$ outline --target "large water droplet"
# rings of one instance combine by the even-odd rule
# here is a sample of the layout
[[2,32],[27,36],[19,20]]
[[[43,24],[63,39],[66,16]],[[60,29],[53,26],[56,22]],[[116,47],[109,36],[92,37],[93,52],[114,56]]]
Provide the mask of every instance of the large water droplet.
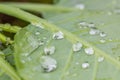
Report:
[[87,62],[83,63],[82,64],[82,68],[85,69],[89,67],[91,65]]
[[49,47],[45,47],[44,49],[44,53],[47,55],[49,55],[54,54],[55,50],[55,47],[53,46]]
[[104,61],[104,57],[100,56],[99,58],[98,56],[98,62],[100,62]]
[[44,72],[49,72],[53,71],[57,68],[57,64],[56,60],[48,56],[42,56],[41,59],[41,67],[43,68]]
[[79,42],[78,42],[74,44],[73,45],[73,51],[76,51],[74,52],[79,51],[80,51],[83,45]]
[[84,4],[78,4],[74,6],[76,7],[74,8],[78,8],[78,9],[82,10],[86,7],[85,6]]
[[101,32],[97,29],[92,29],[94,28],[90,29],[89,34],[91,35],[95,35],[100,33]]
[[92,47],[88,47],[90,48],[85,48],[84,50],[86,54],[91,55],[95,54],[94,53],[94,51]]
[[57,32],[53,34],[53,39],[63,39],[64,38],[64,34],[60,31]]

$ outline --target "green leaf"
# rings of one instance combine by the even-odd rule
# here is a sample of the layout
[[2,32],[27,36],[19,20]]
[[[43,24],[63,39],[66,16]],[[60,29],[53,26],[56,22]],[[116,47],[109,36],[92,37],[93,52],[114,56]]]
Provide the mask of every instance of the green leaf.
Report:
[[[64,80],[119,80],[120,78],[119,76],[120,72],[119,51],[120,53],[120,39],[119,34],[120,34],[119,30],[120,30],[119,24],[120,16],[115,14],[111,15],[109,15],[105,12],[89,12],[86,11],[82,12],[75,12],[54,17],[48,20],[60,27],[59,29],[62,31],[66,30],[73,34],[69,34],[70,39],[72,39],[73,37],[73,40],[66,39],[67,35],[66,34],[64,39],[58,40],[56,40],[52,39],[53,33],[47,30],[43,29],[41,29],[32,25],[30,25],[23,29],[19,31],[15,37],[15,59],[17,67],[17,69],[20,75],[26,80],[40,80],[38,79],[45,80],[57,80],[55,79]],[[43,70],[41,66],[41,56],[45,56],[43,48],[47,46],[55,46],[56,49],[54,54],[49,56],[53,58],[57,61],[57,66],[56,70],[47,73],[42,71]],[[89,34],[89,28],[79,28],[83,26],[78,26],[79,23],[83,21],[87,23],[94,23],[96,28],[101,31],[106,33],[107,35],[106,37],[102,38],[98,35],[93,36]],[[81,38],[88,42],[79,52],[74,52],[72,48],[74,38],[78,37],[76,38]],[[95,55],[87,55],[84,51],[85,47],[87,47],[87,45],[92,47],[97,50],[95,50]],[[83,69],[81,65],[86,62],[88,62],[90,66],[86,69]],[[101,56],[105,58],[102,62],[98,62],[98,58]],[[39,40],[43,41],[45,43],[43,46],[39,46],[40,41]],[[99,39],[105,39],[106,43],[101,43]],[[41,34],[36,35],[36,32],[38,32]],[[113,40],[111,42],[110,38],[111,39]],[[99,52],[98,48],[99,49],[101,50]],[[47,39],[44,38],[46,37]],[[91,44],[93,45],[88,45]]]

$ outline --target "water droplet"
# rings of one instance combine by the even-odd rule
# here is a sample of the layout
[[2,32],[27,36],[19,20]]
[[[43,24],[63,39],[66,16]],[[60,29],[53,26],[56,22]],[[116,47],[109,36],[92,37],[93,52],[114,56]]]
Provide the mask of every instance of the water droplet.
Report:
[[44,29],[44,28],[40,22],[36,23],[38,22],[33,22],[35,23],[32,22],[31,24],[36,26],[37,27],[42,28],[40,29]]
[[99,34],[100,31],[97,29],[90,29],[89,33],[90,35],[94,35]]
[[41,67],[43,68],[44,72],[49,72],[53,71],[57,68],[57,64],[56,60],[48,56],[42,56],[41,59]]
[[101,44],[102,43],[103,43],[107,42],[103,39],[100,39]]
[[93,48],[89,47],[90,48],[86,48],[84,49],[85,53],[89,55],[93,55],[94,53],[94,52]]
[[60,31],[57,32],[53,34],[53,39],[63,39],[64,38],[64,34]]
[[85,22],[82,22],[78,23],[78,26],[80,26],[80,28],[87,28],[88,24]]
[[44,45],[44,41],[40,41],[39,44],[40,46]]
[[74,6],[76,7],[74,8],[78,8],[78,9],[82,10],[86,7],[85,6],[84,4],[78,4]]
[[100,56],[99,58],[98,56],[98,62],[100,62],[104,61],[104,57]]
[[89,23],[88,26],[90,28],[94,28],[95,26],[95,24],[93,23]]
[[41,32],[36,32],[35,35],[39,35],[40,33]]
[[53,46],[49,47],[45,47],[44,49],[44,53],[47,55],[49,55],[54,54],[55,50],[55,47]]
[[74,52],[79,51],[80,51],[83,45],[79,42],[78,42],[74,44],[73,45],[73,51],[76,51]]
[[89,67],[90,65],[90,64],[86,62],[82,64],[82,68],[85,69]]
[[104,32],[100,32],[100,37],[105,37],[106,35]]

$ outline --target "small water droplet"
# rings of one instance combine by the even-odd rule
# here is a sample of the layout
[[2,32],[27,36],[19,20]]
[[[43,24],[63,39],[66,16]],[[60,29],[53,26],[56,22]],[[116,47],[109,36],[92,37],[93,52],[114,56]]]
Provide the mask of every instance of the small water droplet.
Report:
[[74,6],[76,7],[74,8],[78,8],[78,9],[82,10],[86,7],[85,6],[84,4],[78,4]]
[[40,33],[41,32],[36,32],[35,35],[39,35]]
[[44,41],[40,41],[39,44],[40,46],[44,45]]
[[105,37],[106,35],[104,32],[100,32],[100,37]]
[[57,64],[56,60],[48,56],[42,56],[41,59],[41,67],[43,68],[44,72],[49,72],[53,71],[57,68]]
[[76,51],[80,51],[83,45],[79,42],[78,42],[74,44],[73,45],[73,51],[78,52]]
[[78,26],[80,26],[80,28],[87,28],[88,24],[85,22],[82,22],[78,23]]
[[93,23],[89,23],[88,26],[90,28],[94,28],[95,26],[95,24]]
[[33,22],[35,23],[32,22],[31,24],[42,29],[44,29],[44,28],[40,22]]
[[64,34],[60,31],[57,32],[53,34],[53,39],[63,39],[64,38]]
[[82,68],[85,69],[89,67],[91,65],[87,62],[83,63],[82,64]]
[[100,62],[104,61],[104,57],[100,56],[99,58],[98,56],[98,62]]
[[100,39],[101,44],[102,43],[105,43],[107,41],[103,39]]
[[89,34],[91,35],[95,35],[100,33],[101,32],[97,29],[90,29]]
[[55,47],[53,46],[49,47],[45,47],[44,49],[44,53],[47,55],[49,55],[54,54],[55,50]]
[[91,55],[95,54],[94,53],[94,51],[92,47],[88,47],[90,48],[85,48],[84,50],[86,54]]

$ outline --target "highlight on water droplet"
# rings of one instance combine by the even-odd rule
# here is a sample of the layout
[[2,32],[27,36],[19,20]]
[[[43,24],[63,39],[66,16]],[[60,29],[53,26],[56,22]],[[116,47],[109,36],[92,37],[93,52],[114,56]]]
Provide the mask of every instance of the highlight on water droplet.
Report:
[[75,8],[77,8],[81,10],[84,10],[85,6],[84,4],[79,4],[75,5]]
[[103,56],[99,56],[98,58],[98,62],[100,62],[104,61],[104,57]]
[[57,61],[51,57],[47,56],[42,56],[40,62],[41,60],[41,66],[44,72],[49,72],[54,71],[57,67]]
[[92,47],[89,47],[84,49],[85,53],[89,55],[93,55],[94,53],[94,51]]
[[87,62],[83,63],[82,64],[82,68],[85,69],[86,69],[91,65]]
[[63,32],[59,31],[53,34],[53,39],[63,39],[64,37],[64,36]]
[[73,51],[78,52],[76,51],[80,51],[83,45],[81,44],[83,43],[78,42],[74,44],[73,45],[72,49],[73,47]]
[[53,46],[49,47],[45,47],[44,49],[44,53],[47,55],[49,55],[54,54],[55,50],[55,47]]

